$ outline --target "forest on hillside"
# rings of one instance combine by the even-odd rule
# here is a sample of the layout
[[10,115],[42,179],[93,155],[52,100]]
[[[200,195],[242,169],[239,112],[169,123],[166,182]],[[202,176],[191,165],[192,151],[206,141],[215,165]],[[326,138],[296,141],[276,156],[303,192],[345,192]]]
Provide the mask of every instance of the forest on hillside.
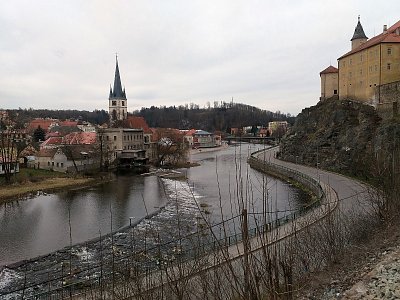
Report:
[[[202,109],[197,105],[192,103],[188,105],[174,106],[166,107],[166,106],[143,108],[138,111],[134,111],[132,115],[145,117],[144,118],[150,127],[172,128],[185,129],[201,129],[213,132],[216,131],[229,132],[230,128],[234,127],[255,126],[268,126],[268,122],[273,121],[287,121],[291,124],[294,124],[295,117],[288,114],[263,110],[256,107],[238,103],[214,102],[214,106],[208,105]],[[74,120],[81,120],[100,125],[109,121],[109,115],[107,111],[103,110],[86,111],[82,110],[60,110],[38,109],[20,109],[6,110],[13,121],[14,119],[17,128],[23,128],[25,124],[36,118],[51,118],[63,120],[71,119]]]
[[6,110],[10,117],[10,119],[16,121],[16,128],[23,128],[25,124],[36,118],[48,118],[64,120],[72,119],[73,120],[80,120],[87,121],[93,124],[102,124],[109,121],[109,117],[108,113],[104,110],[84,111],[86,110],[60,110],[38,109],[31,109],[33,108],[25,109],[20,108],[18,109],[14,109]]
[[244,104],[229,102],[231,103],[222,102],[220,103],[214,103],[213,107],[209,106],[201,109],[199,106],[194,104],[183,106],[172,106],[168,107],[164,106],[158,107],[143,108],[139,111],[134,112],[134,115],[141,116],[146,120],[150,127],[176,128],[183,129],[201,129],[209,131],[221,131],[226,132],[235,127],[254,126],[268,126],[268,122],[275,121],[287,121],[292,125],[296,117],[279,112],[272,112]]

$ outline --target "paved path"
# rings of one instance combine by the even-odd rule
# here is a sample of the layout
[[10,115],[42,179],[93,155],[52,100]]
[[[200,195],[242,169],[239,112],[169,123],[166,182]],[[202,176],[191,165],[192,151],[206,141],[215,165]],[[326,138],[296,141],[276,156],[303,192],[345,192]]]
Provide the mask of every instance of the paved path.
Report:
[[279,150],[279,146],[256,154],[256,157],[260,159],[296,170],[330,186],[337,194],[341,211],[348,214],[354,212],[361,213],[369,209],[368,205],[369,203],[368,198],[372,196],[369,193],[370,188],[366,185],[356,180],[349,177],[315,168],[283,161],[275,158],[276,154]]

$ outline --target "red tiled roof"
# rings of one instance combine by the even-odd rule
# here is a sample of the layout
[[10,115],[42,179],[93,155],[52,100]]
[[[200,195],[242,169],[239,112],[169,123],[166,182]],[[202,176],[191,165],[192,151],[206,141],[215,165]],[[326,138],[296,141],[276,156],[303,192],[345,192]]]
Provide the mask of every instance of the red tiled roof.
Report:
[[133,116],[129,116],[125,121],[126,124],[125,124],[128,128],[137,129],[143,129],[143,132],[146,134],[151,134],[152,132],[149,127],[147,123],[143,117]]
[[187,136],[192,135],[192,136],[196,133],[196,129],[191,129],[185,132],[186,137]]
[[58,149],[42,149],[38,152],[37,152],[36,156],[39,157],[53,157],[57,150]]
[[330,65],[329,67],[320,72],[320,76],[322,74],[337,73],[340,71],[337,68]]
[[370,39],[366,42],[362,44],[358,47],[350,51],[339,58],[340,59],[341,59],[345,57],[376,45],[382,43],[400,43],[400,35],[396,34],[396,29],[400,27],[400,21],[398,21],[385,32],[382,33]]
[[43,148],[47,146],[52,146],[61,145],[63,141],[63,138],[61,137],[51,137],[47,139],[39,146],[42,148]]
[[63,121],[59,122],[59,125],[62,126],[73,127],[78,125],[78,123],[79,122],[75,121],[65,120],[67,121]]
[[62,141],[66,144],[73,145],[87,145],[94,144],[96,141],[96,132],[72,132],[64,137],[64,141]]
[[51,125],[57,122],[59,120],[51,119],[34,119],[28,124],[27,129],[29,132],[33,132],[35,130],[40,126],[44,131],[48,131],[50,126]]

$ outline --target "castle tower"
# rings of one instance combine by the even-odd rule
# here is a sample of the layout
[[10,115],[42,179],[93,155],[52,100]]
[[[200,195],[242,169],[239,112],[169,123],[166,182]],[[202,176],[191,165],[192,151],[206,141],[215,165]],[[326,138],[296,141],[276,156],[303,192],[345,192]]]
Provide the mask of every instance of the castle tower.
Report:
[[338,76],[339,70],[336,68],[330,65],[329,67],[320,72],[321,84],[321,95],[320,100],[323,100],[322,101],[335,96],[337,97],[338,93],[339,86],[338,85]]
[[125,120],[127,117],[127,100],[125,91],[122,87],[119,70],[118,60],[116,56],[116,65],[114,83],[113,89],[110,85],[109,102],[109,109],[110,121],[113,122],[120,120]]
[[352,50],[358,47],[362,44],[366,42],[368,39],[368,38],[365,34],[362,26],[360,22],[360,16],[358,16],[358,21],[355,31],[351,40],[352,44]]

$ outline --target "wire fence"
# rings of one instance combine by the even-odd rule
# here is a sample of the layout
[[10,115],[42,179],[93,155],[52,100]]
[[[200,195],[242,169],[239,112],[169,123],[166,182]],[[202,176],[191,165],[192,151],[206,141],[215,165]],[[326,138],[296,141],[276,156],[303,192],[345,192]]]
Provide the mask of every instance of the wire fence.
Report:
[[[134,236],[130,236],[131,242],[131,248],[125,253],[118,253],[114,244],[109,242],[108,247],[100,248],[101,254],[96,261],[81,262],[78,266],[72,266],[67,260],[51,266],[51,269],[34,269],[24,272],[24,277],[19,286],[0,294],[0,299],[64,299],[79,295],[86,295],[101,291],[112,282],[127,280],[134,276],[149,277],[150,274],[176,262],[182,263],[203,257],[211,253],[239,243],[243,241],[242,231],[238,230],[232,234],[217,236],[212,232],[217,232],[233,223],[240,224],[241,215],[237,215],[217,224],[200,228],[195,232],[184,237],[150,247],[146,247],[143,243],[138,244]],[[292,179],[311,189],[317,197],[312,203],[266,224],[252,226],[248,231],[248,237],[253,238],[294,220],[319,205],[325,193],[318,181],[311,177],[292,169],[257,158],[257,154],[263,149],[252,154],[248,160],[250,166],[260,171]],[[65,249],[71,252],[73,248]]]

